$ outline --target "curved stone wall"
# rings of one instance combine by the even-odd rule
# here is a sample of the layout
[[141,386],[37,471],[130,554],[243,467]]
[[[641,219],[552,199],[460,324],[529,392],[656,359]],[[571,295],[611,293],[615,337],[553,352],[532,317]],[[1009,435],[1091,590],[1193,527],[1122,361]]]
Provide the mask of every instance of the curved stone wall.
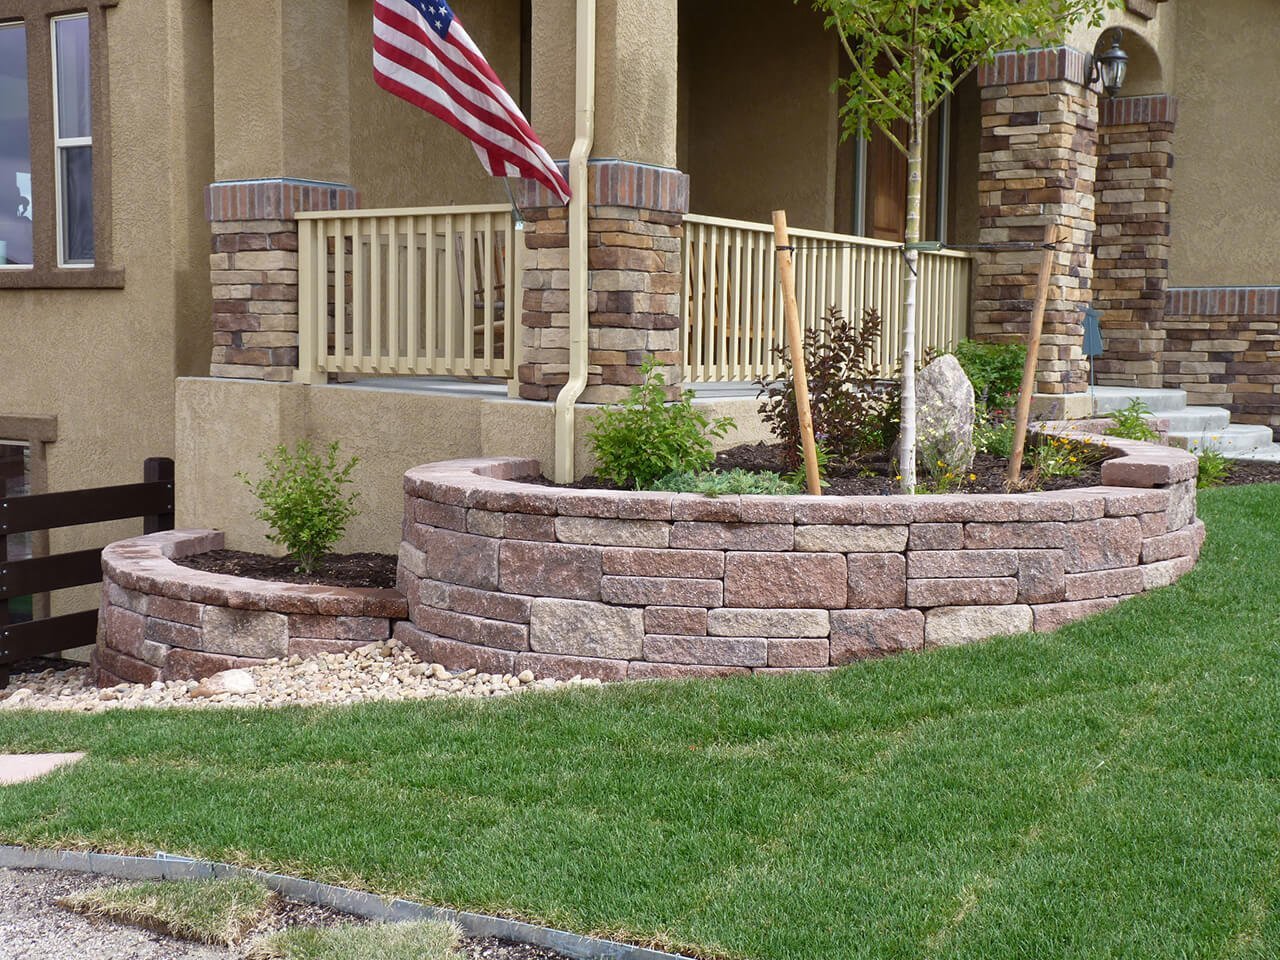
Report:
[[1125,598],[1172,583],[1195,565],[1205,531],[1195,515],[1197,461],[1182,450],[1108,439],[1123,454],[1103,465],[1104,486],[1035,494],[860,497],[763,497],[574,490],[517,482],[541,474],[537,461],[510,459],[462,460],[420,467],[405,474],[406,507],[398,586],[408,599],[410,620],[394,630],[427,661],[497,673],[531,670],[541,676],[586,676],[608,680],[826,668],[873,656],[964,643],[1004,633],[1051,630],[1111,607]]
[[392,622],[407,615],[405,598],[395,590],[353,589],[271,582],[204,572],[175,564],[174,559],[223,548],[223,534],[215,531],[187,530],[154,534],[115,543],[103,550],[103,593],[93,665],[99,687],[125,682],[148,683],[159,680],[198,679],[226,669],[259,665],[272,658],[350,650],[391,636]]

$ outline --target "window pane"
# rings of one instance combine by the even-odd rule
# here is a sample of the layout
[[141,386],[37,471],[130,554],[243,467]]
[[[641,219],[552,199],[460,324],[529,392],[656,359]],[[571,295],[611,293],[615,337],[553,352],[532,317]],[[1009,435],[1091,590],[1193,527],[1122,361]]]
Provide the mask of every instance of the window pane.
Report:
[[63,260],[67,263],[92,263],[94,258],[92,168],[92,147],[74,147],[61,150],[62,157],[63,195]]
[[91,114],[89,84],[89,28],[87,16],[54,21],[57,59],[58,135],[62,139],[91,137]]
[[12,265],[30,265],[32,261],[31,175],[26,46],[26,32],[22,24],[0,24],[0,267]]

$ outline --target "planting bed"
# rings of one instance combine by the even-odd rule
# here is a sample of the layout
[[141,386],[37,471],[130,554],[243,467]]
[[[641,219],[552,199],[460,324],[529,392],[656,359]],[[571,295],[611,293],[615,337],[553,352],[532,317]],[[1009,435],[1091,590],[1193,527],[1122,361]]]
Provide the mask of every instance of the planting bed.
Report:
[[525,482],[540,476],[537,461],[510,459],[456,461],[419,467],[405,475],[406,511],[398,586],[408,599],[410,622],[396,625],[396,636],[429,661],[499,674],[530,669],[540,676],[588,676],[608,680],[826,668],[867,657],[969,642],[998,634],[1053,629],[1106,609],[1125,598],[1172,583],[1193,567],[1205,535],[1195,511],[1197,460],[1183,451],[1130,441],[1107,440],[1117,455],[1101,465],[1101,486],[1039,493],[925,496],[725,496],[560,488]]
[[174,560],[223,549],[223,534],[212,531],[174,531],[121,541],[103,551],[104,587],[93,666],[99,686],[181,679],[199,679],[229,668],[256,666],[274,658],[353,650],[370,642],[389,640],[393,621],[407,616],[405,598],[394,589],[337,587],[276,582],[203,571],[180,565]]

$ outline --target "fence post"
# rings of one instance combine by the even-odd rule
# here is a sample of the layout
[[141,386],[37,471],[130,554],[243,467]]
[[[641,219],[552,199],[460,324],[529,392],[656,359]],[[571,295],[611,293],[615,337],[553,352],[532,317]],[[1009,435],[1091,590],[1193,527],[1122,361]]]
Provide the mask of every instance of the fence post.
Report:
[[[2,660],[8,653],[8,637],[6,628],[10,625],[9,601],[6,592],[5,596],[0,596],[0,690],[4,689],[9,685],[10,674],[7,663]],[[4,526],[0,526],[0,564],[4,564],[7,560],[7,537]]]
[[144,462],[144,481],[149,483],[156,482],[166,483],[169,491],[168,512],[144,516],[144,534],[150,534],[174,529],[174,461],[169,458],[147,458]]

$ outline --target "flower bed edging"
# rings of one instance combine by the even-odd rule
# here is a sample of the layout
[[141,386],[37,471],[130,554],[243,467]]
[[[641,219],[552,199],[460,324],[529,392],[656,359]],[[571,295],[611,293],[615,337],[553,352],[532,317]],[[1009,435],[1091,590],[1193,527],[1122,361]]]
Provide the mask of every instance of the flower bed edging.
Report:
[[405,474],[406,509],[397,585],[408,599],[410,622],[396,625],[396,636],[423,657],[451,668],[611,680],[824,669],[872,656],[964,643],[1008,633],[1051,630],[1109,608],[1127,597],[1171,584],[1195,566],[1205,534],[1195,515],[1197,460],[1182,450],[1108,438],[1122,455],[1103,464],[1104,486],[1034,494],[859,497],[726,496],[564,489],[517,482],[540,474],[537,461],[517,459],[460,460],[419,467]]
[[356,589],[274,582],[205,572],[178,565],[172,560],[224,547],[223,533],[205,530],[179,530],[114,542],[103,551],[103,592],[93,664],[98,686],[202,678],[226,669],[256,666],[275,658],[343,651],[390,638],[393,622],[408,616],[405,596],[394,590],[363,588]]

